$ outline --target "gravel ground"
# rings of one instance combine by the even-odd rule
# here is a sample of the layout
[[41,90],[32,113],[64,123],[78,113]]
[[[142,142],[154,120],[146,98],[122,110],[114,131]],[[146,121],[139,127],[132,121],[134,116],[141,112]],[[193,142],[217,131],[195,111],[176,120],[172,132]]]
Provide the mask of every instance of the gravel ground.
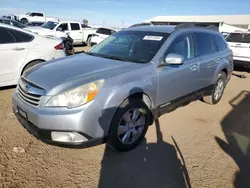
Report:
[[103,188],[141,188],[192,187],[203,188],[208,187],[239,188],[250,187],[250,162],[249,158],[250,154],[250,96],[248,92],[250,88],[250,74],[246,72],[241,72],[248,77],[243,79],[233,76],[226,90],[222,100],[217,106],[211,106],[198,101],[161,117],[149,130],[143,143],[133,151],[125,153],[114,153],[104,145],[83,149],[68,149],[47,145],[37,140],[28,133],[17,121],[11,110],[11,95],[14,88],[5,88],[0,90],[0,188],[7,188],[63,187],[78,188],[98,187]]

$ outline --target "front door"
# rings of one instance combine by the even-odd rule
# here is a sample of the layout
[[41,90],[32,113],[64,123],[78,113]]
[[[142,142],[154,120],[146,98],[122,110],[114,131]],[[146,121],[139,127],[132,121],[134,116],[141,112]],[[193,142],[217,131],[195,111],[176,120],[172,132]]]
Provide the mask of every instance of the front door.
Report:
[[16,38],[6,29],[2,27],[0,27],[0,76],[0,86],[4,86],[5,84],[12,83],[17,78],[20,71],[20,69],[24,62],[26,58],[28,51],[27,47],[27,43],[23,42],[24,43],[18,43]]
[[165,57],[170,53],[182,55],[184,59],[184,63],[181,65],[169,65],[162,67],[158,68],[158,79],[159,77],[158,86],[158,104],[164,112],[164,108],[170,106],[175,100],[182,99],[193,93],[198,89],[198,85],[197,78],[199,67],[198,59],[194,57],[194,46],[191,34],[183,34],[176,37],[173,42],[169,47],[165,55]]

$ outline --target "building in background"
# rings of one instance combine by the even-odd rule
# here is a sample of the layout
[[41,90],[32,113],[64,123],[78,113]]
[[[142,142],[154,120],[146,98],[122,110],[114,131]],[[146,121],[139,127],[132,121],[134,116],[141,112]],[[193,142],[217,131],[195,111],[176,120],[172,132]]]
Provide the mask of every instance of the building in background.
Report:
[[194,23],[197,25],[203,26],[214,25],[218,27],[220,32],[224,32],[228,33],[233,32],[238,30],[247,31],[250,27],[250,15],[203,15],[201,16],[157,16],[147,20],[143,21],[143,24],[147,24],[150,23],[160,25],[158,24],[169,25],[177,25],[181,23]]

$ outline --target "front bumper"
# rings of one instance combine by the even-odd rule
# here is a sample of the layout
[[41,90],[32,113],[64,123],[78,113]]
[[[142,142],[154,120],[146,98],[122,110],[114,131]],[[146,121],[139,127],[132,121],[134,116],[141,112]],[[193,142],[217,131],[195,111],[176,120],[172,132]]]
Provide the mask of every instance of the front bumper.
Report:
[[[92,146],[100,144],[105,142],[105,138],[103,129],[98,125],[98,119],[92,115],[92,118],[89,113],[95,113],[88,107],[75,110],[61,109],[61,111],[58,109],[40,107],[35,107],[28,104],[20,98],[15,91],[12,98],[12,107],[15,114],[17,118],[24,128],[31,134],[38,139],[46,143],[59,146],[66,147],[80,148]],[[77,133],[83,136],[87,140],[83,142],[63,142],[53,141],[51,134],[53,132],[66,132]],[[97,119],[95,122],[93,118]]]

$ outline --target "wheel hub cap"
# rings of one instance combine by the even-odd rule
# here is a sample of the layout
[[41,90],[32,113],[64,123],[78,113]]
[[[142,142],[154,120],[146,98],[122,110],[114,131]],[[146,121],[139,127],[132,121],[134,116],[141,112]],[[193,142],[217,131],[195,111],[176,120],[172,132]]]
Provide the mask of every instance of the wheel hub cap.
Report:
[[138,109],[136,108],[137,109],[132,109],[126,112],[121,119],[118,128],[118,137],[121,143],[126,145],[134,143],[141,135],[144,129],[146,121],[145,120],[145,115],[142,111],[142,109]]

